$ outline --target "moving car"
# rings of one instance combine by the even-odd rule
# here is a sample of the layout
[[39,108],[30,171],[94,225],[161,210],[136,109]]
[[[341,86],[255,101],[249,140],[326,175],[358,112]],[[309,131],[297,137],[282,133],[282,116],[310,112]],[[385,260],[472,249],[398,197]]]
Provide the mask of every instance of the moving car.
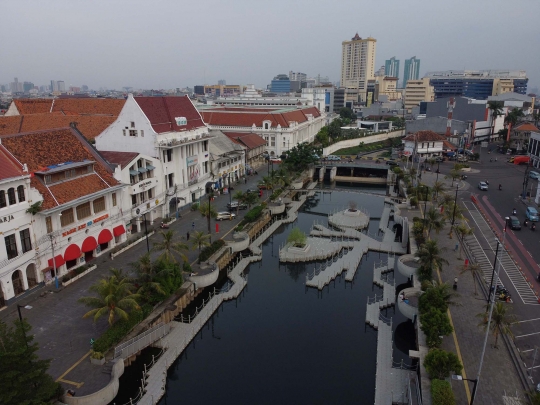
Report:
[[334,155],[328,155],[326,158],[326,160],[336,161],[340,161],[341,159],[341,157]]
[[540,179],[540,173],[539,173],[535,171],[530,171],[529,174],[529,178],[536,179]]
[[483,182],[479,182],[478,184],[478,188],[481,190],[486,191],[488,190],[488,186],[487,183]]
[[386,161],[386,165],[392,166],[396,166],[399,164],[395,161],[389,160],[390,161]]
[[230,210],[235,210],[237,209],[244,210],[248,208],[246,204],[235,201],[236,202],[227,203],[227,208]]
[[521,230],[521,223],[519,219],[515,216],[510,216],[508,222],[508,224],[512,230]]
[[443,162],[444,160],[441,156],[437,156],[435,159],[435,162]]
[[217,215],[216,220],[220,221],[223,220],[231,220],[235,218],[236,216],[237,215],[231,212],[218,212]]
[[270,157],[269,161],[275,163],[281,163],[281,158],[279,157]]
[[539,221],[539,215],[537,210],[533,207],[527,207],[526,211],[526,215],[527,219],[533,222],[535,222]]

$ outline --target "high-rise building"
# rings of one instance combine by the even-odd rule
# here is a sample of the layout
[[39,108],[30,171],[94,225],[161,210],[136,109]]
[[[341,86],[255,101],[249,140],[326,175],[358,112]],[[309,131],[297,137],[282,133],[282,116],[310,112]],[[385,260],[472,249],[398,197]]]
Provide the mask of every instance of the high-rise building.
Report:
[[27,93],[34,89],[34,84],[31,82],[25,82],[27,81],[23,82],[23,92],[26,93]]
[[51,92],[57,92],[58,90],[58,85],[57,81],[53,80],[51,80],[50,89]]
[[291,90],[291,85],[290,80],[288,76],[284,74],[278,74],[271,82],[270,91],[273,93],[289,93]]
[[349,41],[342,41],[341,86],[345,88],[345,102],[352,102],[354,103],[366,101],[366,93],[368,81],[374,78],[374,74],[375,70],[374,65],[375,61],[376,39],[370,37],[363,39],[357,34]]
[[384,74],[385,76],[394,77],[399,79],[400,64],[400,60],[396,60],[396,59],[397,58],[393,57],[388,60],[385,61],[385,65]]
[[413,80],[411,79],[407,81],[407,87],[405,88],[404,101],[405,108],[410,112],[412,108],[419,105],[423,101],[434,101],[435,97],[434,89],[430,82],[429,78],[424,77],[423,79],[417,80]]
[[408,80],[419,80],[420,64],[420,59],[417,59],[415,55],[411,58],[405,60],[404,71],[403,87],[405,88]]
[[58,81],[57,83],[58,87],[58,91],[61,92],[65,92],[66,88],[65,87],[65,82],[63,81]]
[[298,82],[306,81],[307,79],[307,74],[299,72],[297,72],[289,71],[289,80],[292,81],[300,81]]
[[19,93],[23,92],[23,83],[19,82],[17,77],[15,77],[13,82],[10,83],[10,89],[12,93]]
[[226,84],[226,80],[222,79],[220,80],[218,80],[218,85],[223,86],[227,85]]

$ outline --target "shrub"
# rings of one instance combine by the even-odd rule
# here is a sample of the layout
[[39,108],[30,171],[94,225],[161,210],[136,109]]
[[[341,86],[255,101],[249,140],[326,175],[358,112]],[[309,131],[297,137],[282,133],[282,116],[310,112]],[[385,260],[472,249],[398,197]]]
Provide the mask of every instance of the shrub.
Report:
[[222,239],[217,239],[219,240],[214,241],[211,245],[204,248],[201,252],[198,259],[199,263],[207,260],[216,252],[222,247],[226,244],[225,243]]
[[260,218],[264,209],[263,205],[262,204],[253,208],[247,212],[244,218],[245,222],[253,222]]
[[281,194],[283,190],[284,189],[279,188],[275,190],[270,197],[271,202],[272,201],[276,201],[274,200],[278,199]]
[[419,309],[420,313],[426,313],[430,308],[434,308],[444,313],[448,308],[447,302],[441,294],[440,289],[436,288],[427,288],[424,293],[419,298]]
[[449,382],[442,380],[432,380],[431,385],[432,405],[455,405],[455,400],[454,395]]
[[425,333],[427,346],[431,348],[440,346],[442,342],[441,336],[445,336],[452,333],[453,329],[448,318],[447,314],[436,308],[429,308],[426,312],[420,315],[421,329]]
[[410,200],[410,205],[412,206],[416,206],[418,205],[418,201],[415,197],[411,197]]
[[307,238],[304,232],[303,232],[297,227],[296,227],[292,229],[287,238],[287,242],[293,244],[293,246],[299,246],[303,247],[306,243]]
[[191,210],[193,211],[197,211],[199,208],[199,203],[195,203],[191,205]]
[[463,367],[457,356],[454,353],[439,349],[432,349],[425,358],[424,365],[431,379],[437,379],[441,380],[449,377],[451,373],[460,374]]

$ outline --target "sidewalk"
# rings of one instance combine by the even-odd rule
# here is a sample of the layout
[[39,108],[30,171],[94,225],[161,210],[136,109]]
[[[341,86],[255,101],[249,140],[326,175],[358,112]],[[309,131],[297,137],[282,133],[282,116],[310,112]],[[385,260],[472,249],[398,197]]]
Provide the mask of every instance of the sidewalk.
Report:
[[[458,278],[458,305],[450,307],[451,320],[455,333],[443,339],[442,348],[453,352],[461,356],[464,368],[462,372],[463,378],[476,379],[485,335],[483,329],[478,326],[480,320],[476,315],[485,311],[486,302],[481,290],[478,285],[478,295],[474,296],[474,289],[473,280],[470,274],[459,275],[459,269],[464,262],[465,256],[459,258],[461,250],[455,251],[455,247],[458,242],[456,235],[451,240],[448,236],[450,227],[448,223],[439,234],[432,232],[432,238],[436,240],[440,248],[445,249],[444,256],[450,265],[445,265],[440,273],[440,280],[452,285],[454,278]],[[513,362],[502,338],[499,336],[498,349],[493,348],[494,338],[490,333],[488,341],[481,374],[474,403],[487,405],[503,403],[503,395],[515,396],[517,392],[520,397],[524,398],[523,388]],[[463,381],[451,380],[452,386],[456,399],[456,403],[463,404],[469,403],[469,396],[473,388],[473,383]],[[431,187],[435,182],[436,174],[431,172],[422,173],[422,182]],[[420,217],[424,214],[419,210],[408,210],[406,214],[410,222],[415,216]],[[460,181],[459,190],[464,191],[470,189],[468,182]],[[444,179],[444,175],[439,175],[439,181],[443,182],[450,188],[451,180]],[[469,392],[466,392],[465,384],[469,384]],[[456,181],[452,189],[456,189]]]
[[[79,280],[65,288],[56,289],[54,283],[36,290],[16,303],[24,306],[31,305],[31,309],[21,308],[22,315],[30,323],[35,339],[39,345],[38,355],[42,358],[52,360],[48,373],[55,379],[62,378],[65,389],[75,389],[77,396],[89,394],[102,388],[110,381],[110,374],[102,372],[102,367],[91,365],[88,358],[91,338],[96,339],[107,329],[107,322],[104,317],[95,324],[91,320],[82,318],[89,308],[77,302],[78,298],[90,295],[88,291],[90,286],[106,275],[111,267],[132,271],[131,264],[147,252],[146,242],[142,242],[111,260],[108,251],[90,262],[98,267]],[[197,212],[184,210],[181,217],[169,226],[182,241],[186,243],[186,232],[192,233],[192,223],[195,223],[195,230],[207,232],[207,219]],[[212,240],[222,237],[230,231],[241,221],[247,210],[241,211],[234,221],[219,221],[219,234],[215,234],[215,220],[211,223]],[[255,189],[259,180],[266,174],[265,167],[260,167],[258,175],[248,176],[247,184],[235,185],[233,193],[239,190]],[[15,303],[0,312],[0,319],[10,324],[19,317]],[[212,203],[218,211],[226,211],[226,205],[229,201],[229,195],[219,195]],[[197,259],[199,251],[194,250],[187,253],[190,264]],[[150,248],[153,242],[159,241],[162,237],[157,233],[149,238]],[[159,223],[159,219],[153,224],[154,228]],[[159,253],[151,253],[154,259]],[[262,199],[268,197],[266,192]]]

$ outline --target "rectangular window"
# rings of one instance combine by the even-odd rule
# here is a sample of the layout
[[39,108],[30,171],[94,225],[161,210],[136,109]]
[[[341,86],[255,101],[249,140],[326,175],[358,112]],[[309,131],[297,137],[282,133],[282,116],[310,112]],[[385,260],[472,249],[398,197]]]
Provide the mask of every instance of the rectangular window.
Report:
[[12,205],[16,204],[15,189],[13,188],[9,188],[8,191],[8,200],[10,205]]
[[148,199],[152,199],[153,197],[153,190],[151,189],[149,190],[148,191]]
[[53,232],[52,219],[49,215],[45,220],[46,220],[46,229],[47,233],[49,233]]
[[18,256],[16,240],[15,234],[4,237],[7,253],[7,255],[8,259],[12,259]]
[[4,190],[0,190],[0,208],[5,208],[7,205],[5,192]]
[[115,206],[117,205],[117,202],[116,193],[112,193],[112,205]]
[[132,130],[130,129],[129,131],[129,135],[133,137],[136,137],[137,135],[137,130]]
[[168,186],[169,188],[174,187],[174,173],[172,173],[168,175]]
[[133,122],[131,122],[131,128],[134,128],[135,127],[135,123]]
[[141,137],[144,137],[144,130],[142,130],[140,131]]
[[91,211],[90,202],[87,202],[76,207],[77,215],[77,219],[80,220],[88,217],[91,215]]
[[137,203],[137,195],[135,194],[133,195],[132,196],[132,204],[134,207]]
[[163,151],[163,161],[166,162],[171,162],[172,160],[172,150],[170,149]]
[[68,209],[61,212],[61,218],[60,216],[61,222],[61,226],[63,227],[68,225],[74,222],[74,218],[73,209],[71,208]]
[[17,188],[18,198],[19,202],[24,202],[25,200],[25,192],[24,185],[23,187],[22,185]]
[[93,207],[94,213],[97,213],[105,210],[105,197],[101,197],[93,201]]
[[21,231],[20,232],[20,237],[22,249],[22,252],[25,253],[31,250],[32,250],[32,246],[31,242],[29,229],[25,229]]
[[204,152],[208,151],[208,141],[204,141],[203,144],[203,151],[206,151]]
[[126,130],[124,129],[121,131],[123,132],[123,136],[126,136]]

